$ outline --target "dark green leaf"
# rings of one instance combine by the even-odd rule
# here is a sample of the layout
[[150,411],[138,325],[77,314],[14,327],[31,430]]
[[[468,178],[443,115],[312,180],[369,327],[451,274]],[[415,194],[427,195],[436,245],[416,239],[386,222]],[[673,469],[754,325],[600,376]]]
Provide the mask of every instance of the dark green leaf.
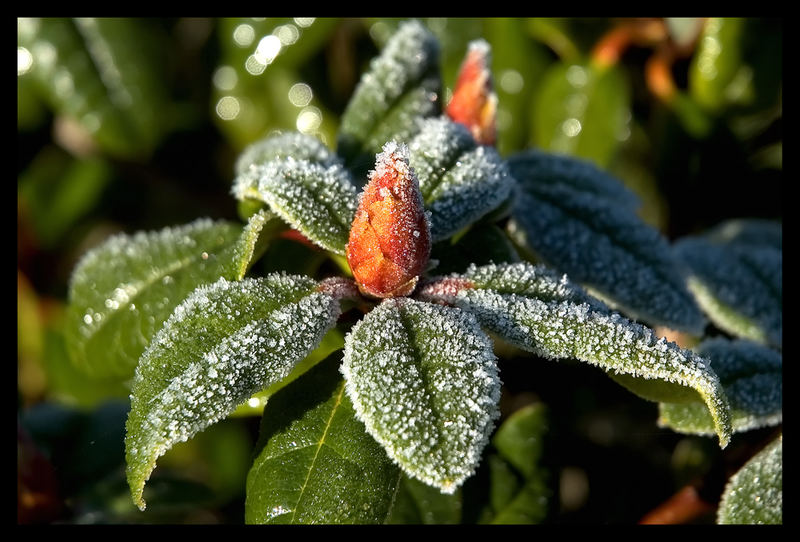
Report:
[[457,309],[401,298],[385,300],[362,319],[346,338],[342,371],[347,382],[347,392],[367,430],[408,475],[448,493],[453,493],[475,470],[496,418],[500,387],[492,344],[472,316]]
[[[737,222],[722,224],[705,236],[691,236],[678,240],[674,247],[676,255],[690,268],[689,287],[696,297],[699,304],[716,326],[730,334],[779,348],[782,346],[782,253],[779,226],[775,225],[765,231],[763,222]],[[726,227],[730,227],[732,233],[726,233]]]
[[368,72],[363,75],[342,117],[338,140],[338,151],[349,166],[360,175],[374,164],[374,157],[387,141],[396,140],[405,144],[416,131],[418,119],[438,115],[441,110],[440,98],[441,84],[439,69],[439,46],[435,37],[417,20],[402,24],[386,45],[380,55],[371,62]]
[[383,449],[365,431],[364,426],[357,418],[344,388],[345,384],[337,370],[341,358],[339,354],[332,356],[272,397],[263,415],[257,456],[248,476],[245,521],[250,524],[273,523],[383,523],[387,518],[400,476],[400,471],[389,459]]
[[445,274],[465,271],[471,264],[508,263],[518,262],[520,259],[513,245],[503,230],[493,224],[487,223],[473,225],[464,235],[435,244],[432,249],[431,259],[439,262],[434,271],[439,274]]
[[632,208],[635,200],[623,186],[587,163],[574,163],[575,159],[567,157],[551,157],[544,159],[537,153],[525,153],[509,158],[509,169],[521,186],[513,212],[512,234],[520,244],[530,249],[547,264],[569,275],[571,280],[582,284],[631,316],[656,325],[663,325],[700,335],[706,323],[686,285],[684,277],[666,239],[656,230],[641,220]]
[[[779,353],[761,345],[744,340],[729,341],[723,338],[705,340],[694,351],[707,358],[720,380],[730,403],[733,432],[738,432],[780,424],[782,420],[782,358]],[[661,403],[659,424],[681,432],[699,434],[714,434],[713,421],[704,405],[697,403]]]
[[161,137],[170,127],[169,118],[165,117],[165,102],[156,62],[161,60],[148,55],[148,44],[153,42],[156,29],[143,20],[119,18],[21,18],[18,23],[18,43],[29,51],[34,60],[29,73],[37,81],[39,91],[56,112],[75,119],[105,151],[125,157],[142,157],[150,153]]
[[529,264],[476,266],[457,278],[472,284],[456,293],[441,296],[442,301],[451,303],[475,315],[483,326],[518,347],[550,359],[576,359],[598,366],[626,387],[648,399],[674,402],[695,399],[705,403],[714,421],[714,426],[723,447],[727,444],[731,433],[729,406],[720,382],[707,361],[694,353],[656,336],[652,330],[610,311],[597,301],[593,301],[575,285],[541,266],[534,267]]
[[153,232],[116,235],[86,254],[74,268],[69,289],[69,313],[65,332],[71,357],[77,365],[93,375],[127,378],[132,375],[141,354],[172,311],[191,291],[201,284],[213,282],[229,268],[241,228],[232,223],[203,219],[184,226],[167,228]]
[[782,466],[782,447],[783,441],[781,435],[744,465],[728,482],[720,503],[717,520],[718,524],[782,524],[783,513],[782,486],[783,473]]
[[185,440],[234,411],[236,407],[257,392],[287,377],[297,363],[313,350],[336,321],[340,311],[337,300],[317,290],[317,283],[311,278],[274,274],[263,278],[229,282],[222,278],[212,285],[198,287],[177,307],[141,357],[133,382],[131,411],[127,423],[126,452],[129,482],[134,503],[144,510],[143,488],[159,457],[174,444]]
[[453,494],[444,494],[437,488],[425,484],[407,476],[402,475],[387,524],[459,524],[461,519],[462,499],[460,490]]
[[410,157],[409,161],[417,176],[426,209],[430,210],[431,237],[434,242],[451,236],[461,229],[471,224],[498,206],[509,196],[514,184],[503,161],[492,147],[477,145],[468,130],[462,125],[441,117],[420,122],[420,131],[409,144]]

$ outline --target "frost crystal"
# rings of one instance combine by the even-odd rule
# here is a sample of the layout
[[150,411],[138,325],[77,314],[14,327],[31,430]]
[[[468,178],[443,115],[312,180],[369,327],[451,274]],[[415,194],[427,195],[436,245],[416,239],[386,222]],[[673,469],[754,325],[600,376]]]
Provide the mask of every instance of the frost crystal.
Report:
[[336,164],[328,166],[307,160],[290,157],[274,159],[268,162],[251,166],[249,170],[235,178],[232,191],[237,200],[254,199],[267,203],[271,209],[309,239],[327,250],[343,255],[357,203],[356,189],[347,170]]
[[418,177],[423,198],[431,214],[431,234],[434,241],[445,239],[497,207],[510,195],[514,182],[501,158],[493,148],[478,145],[465,127],[442,117],[423,120],[420,125],[420,131],[409,144],[410,162]]
[[243,150],[236,163],[235,170],[237,175],[245,175],[253,168],[273,160],[287,159],[304,160],[327,167],[341,164],[340,158],[315,137],[297,132],[288,132],[276,136],[272,136],[253,143]]
[[406,298],[398,298],[384,301],[355,326],[346,339],[342,371],[346,380],[346,390],[367,430],[408,474],[447,493],[452,493],[476,468],[498,413],[500,383],[491,343],[472,316],[457,309],[419,302]]
[[744,465],[729,481],[723,493],[718,512],[718,524],[782,524],[782,490],[782,434]]
[[303,359],[320,341],[339,316],[338,301],[323,293],[316,292],[317,283],[309,278],[274,274],[261,279],[246,279],[235,283],[221,279],[212,285],[198,288],[175,310],[142,356],[134,378],[131,408],[127,424],[126,450],[129,483],[135,503],[143,509],[142,490],[159,457],[174,444],[185,440],[224,417],[253,394],[286,377],[297,362]]

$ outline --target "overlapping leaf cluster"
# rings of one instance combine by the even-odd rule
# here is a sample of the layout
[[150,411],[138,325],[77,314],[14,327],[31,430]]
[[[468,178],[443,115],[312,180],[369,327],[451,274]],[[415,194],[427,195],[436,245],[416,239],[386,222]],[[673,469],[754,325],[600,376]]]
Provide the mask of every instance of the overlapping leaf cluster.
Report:
[[[764,249],[752,247],[757,236],[735,235],[709,241],[740,267],[732,284],[721,284],[690,239],[675,246],[636,216],[637,199],[615,179],[582,160],[530,151],[503,159],[494,148],[477,144],[465,128],[443,116],[437,40],[421,23],[404,23],[364,75],[344,116],[336,153],[311,136],[291,133],[269,137],[248,147],[237,162],[232,194],[249,209],[247,225],[202,220],[187,226],[114,238],[83,257],[70,286],[72,357],[89,371],[132,377],[132,405],[127,424],[128,480],[135,503],[144,510],[143,489],[161,454],[234,411],[252,395],[269,389],[256,458],[248,479],[247,522],[385,522],[407,517],[401,502],[432,490],[452,512],[453,494],[474,473],[490,441],[499,451],[493,471],[520,473],[519,493],[499,500],[489,515],[493,521],[539,519],[546,492],[533,464],[539,455],[493,434],[501,391],[500,368],[488,333],[543,358],[577,360],[597,366],[638,395],[661,403],[661,423],[678,431],[717,435],[723,448],[735,431],[780,423],[780,240]],[[367,164],[388,140],[407,144],[429,218],[435,254],[451,254],[462,238],[472,238],[497,258],[467,266],[438,263],[448,274],[432,270],[412,296],[375,302],[360,297],[352,281],[276,273],[244,277],[279,232],[291,227],[338,262],[344,251]],[[658,336],[649,325],[664,325],[702,336],[708,319],[728,333],[767,344],[706,342],[692,351]],[[329,333],[345,333],[344,347],[319,364],[313,352]],[[355,305],[366,313],[350,328],[338,319]],[[764,295],[752,301],[751,276],[757,276]]]

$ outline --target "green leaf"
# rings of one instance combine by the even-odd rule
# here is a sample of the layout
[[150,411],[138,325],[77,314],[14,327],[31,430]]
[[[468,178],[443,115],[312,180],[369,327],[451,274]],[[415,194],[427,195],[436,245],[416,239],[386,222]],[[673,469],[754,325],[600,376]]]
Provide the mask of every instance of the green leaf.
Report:
[[337,150],[351,169],[361,174],[374,165],[374,157],[387,141],[407,142],[416,131],[418,119],[438,115],[441,111],[441,81],[439,71],[439,44],[435,37],[418,21],[404,22],[390,39],[379,56],[372,60],[368,71],[362,77],[341,119]]
[[266,209],[261,209],[251,216],[233,250],[233,257],[229,269],[225,274],[235,280],[241,280],[250,268],[263,254],[275,232],[283,230],[283,222],[277,215]]
[[357,418],[345,390],[345,384],[337,370],[341,358],[339,354],[331,356],[271,398],[262,419],[257,455],[248,476],[245,521],[249,524],[276,523],[304,524],[323,523],[383,523],[387,517],[401,472],[389,459],[383,449],[365,432],[364,426]]
[[432,249],[431,259],[439,261],[435,271],[439,274],[446,274],[454,272],[464,272],[471,264],[508,263],[520,262],[520,258],[505,232],[496,225],[489,223],[480,223],[473,226],[461,236],[435,244]]
[[567,154],[590,160],[603,168],[610,164],[621,142],[629,136],[630,106],[629,84],[624,73],[618,66],[602,67],[584,63],[561,62],[551,66],[545,74],[535,99],[532,127],[535,145],[545,150],[562,154]]
[[409,144],[410,157],[409,161],[417,176],[426,209],[430,211],[431,238],[434,242],[451,236],[461,229],[471,224],[501,204],[510,194],[514,184],[503,161],[493,147],[477,145],[469,131],[462,125],[441,117],[422,121],[419,134]]
[[520,188],[512,214],[511,233],[517,242],[530,249],[546,264],[568,274],[571,280],[582,284],[634,318],[700,335],[705,325],[703,315],[687,288],[681,269],[667,241],[658,231],[641,220],[633,208],[635,200],[623,186],[588,163],[574,163],[575,159],[567,157],[544,157],[535,153],[523,153],[510,158],[508,162],[511,173],[519,182]]
[[346,339],[342,371],[347,382],[347,392],[367,430],[407,474],[446,493],[453,493],[475,470],[498,413],[500,383],[491,343],[472,316],[457,309],[401,298],[385,300],[355,325]]
[[155,28],[143,20],[126,18],[20,18],[18,22],[18,44],[29,51],[33,59],[30,74],[37,84],[39,93],[46,99],[55,112],[75,119],[105,151],[119,156],[139,158],[148,155],[170,127],[169,119],[165,117],[165,98],[158,68],[160,59],[154,58],[149,48],[157,33]]
[[[722,224],[706,235],[685,237],[677,241],[674,246],[675,253],[690,269],[689,288],[696,297],[698,303],[715,325],[727,333],[778,348],[782,347],[782,252],[777,224],[765,231],[765,223],[736,222]],[[726,228],[733,228],[727,234]]]
[[[732,428],[734,432],[741,432],[782,423],[782,358],[780,353],[758,344],[744,340],[731,341],[723,338],[707,339],[694,349],[697,353],[707,358],[720,380],[730,403]],[[679,432],[697,434],[714,434],[713,421],[704,405],[696,403],[677,404],[673,403],[661,403],[659,424]]]
[[177,307],[141,357],[133,382],[131,411],[127,423],[126,452],[129,483],[134,503],[144,510],[143,488],[159,457],[174,444],[185,440],[234,411],[236,407],[255,393],[287,377],[295,365],[317,346],[325,334],[335,323],[340,311],[337,300],[318,291],[316,281],[306,277],[273,274],[263,278],[229,282],[223,278],[211,285],[198,287]]
[[564,276],[560,277],[543,267],[524,264],[492,265],[472,268],[457,278],[464,279],[473,285],[441,299],[476,315],[481,325],[518,347],[549,359],[576,359],[599,367],[619,382],[639,395],[651,400],[676,402],[694,399],[704,401],[710,412],[722,447],[726,446],[731,434],[729,405],[719,379],[706,360],[694,353],[656,336],[652,330],[610,311],[597,301],[585,300],[588,296]]
[[718,524],[782,524],[782,481],[783,477],[782,462],[782,434],[763,450],[751,459],[728,481],[719,506],[717,520]]
[[215,281],[231,266],[231,258],[242,228],[231,223],[201,219],[184,226],[166,228],[158,231],[115,235],[85,255],[74,268],[69,287],[69,311],[65,334],[71,357],[78,366],[92,375],[128,378],[132,375],[141,354],[153,336],[175,307],[198,285]]
[[444,494],[437,488],[428,485],[407,476],[402,475],[387,524],[421,524],[425,525],[442,524],[459,524],[461,519],[462,505],[462,498],[460,490],[452,494]]
[[[235,180],[232,191],[238,200],[259,200],[267,203],[274,212],[309,239],[325,249],[343,256],[357,205],[357,191],[349,172],[337,163],[320,162],[316,154],[312,160],[279,156],[260,163],[251,163],[245,171],[243,161],[236,167],[242,171]],[[268,157],[267,153],[253,151],[253,157]]]
[[490,456],[491,496],[491,516],[485,519],[495,524],[536,524],[541,522],[546,515],[550,491],[546,484],[545,473],[539,464],[542,454],[543,436],[547,428],[545,408],[540,404],[533,404],[516,411],[501,425],[492,439],[492,443],[499,453]]

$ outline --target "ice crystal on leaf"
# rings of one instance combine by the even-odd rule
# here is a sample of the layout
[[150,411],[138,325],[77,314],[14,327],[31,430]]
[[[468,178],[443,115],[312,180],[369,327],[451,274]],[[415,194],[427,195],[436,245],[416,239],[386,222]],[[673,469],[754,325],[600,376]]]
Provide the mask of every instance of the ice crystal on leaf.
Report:
[[131,398],[131,409],[127,424],[126,453],[129,483],[135,503],[144,510],[143,488],[159,457],[177,442],[181,442],[226,416],[251,395],[286,377],[294,366],[314,349],[339,316],[338,300],[318,291],[317,282],[309,278],[275,274],[262,278],[231,282],[221,279],[212,285],[198,288],[177,307],[142,356],[135,375]]
[[727,483],[718,509],[717,522],[721,524],[782,524],[783,515],[782,486],[782,447],[783,441],[781,435],[744,465]]
[[458,309],[419,302],[408,298],[398,298],[384,301],[361,320],[346,338],[342,371],[347,382],[346,389],[359,417],[365,424],[369,433],[384,446],[389,456],[411,476],[451,494],[474,472],[498,414],[500,383],[491,343],[472,316]]

